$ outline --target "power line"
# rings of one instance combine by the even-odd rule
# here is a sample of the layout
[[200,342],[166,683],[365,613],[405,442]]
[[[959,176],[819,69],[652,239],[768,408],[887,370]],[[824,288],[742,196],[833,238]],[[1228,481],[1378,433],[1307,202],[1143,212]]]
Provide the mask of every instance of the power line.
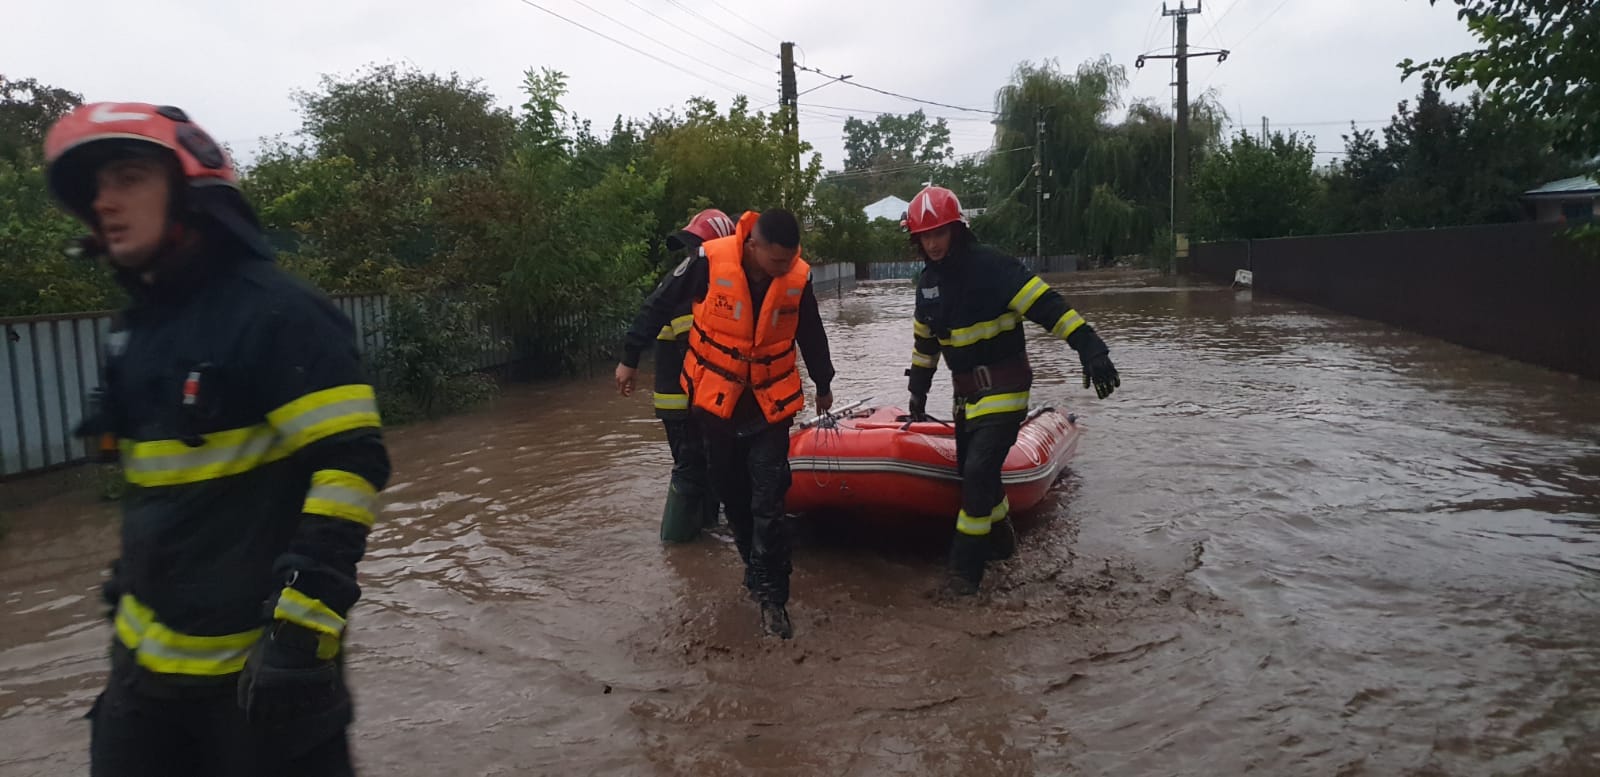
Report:
[[1280,11],[1286,6],[1289,0],[1282,0],[1266,17],[1239,40],[1240,45],[1262,27],[1266,24]]
[[[892,111],[854,107],[836,106],[811,103],[812,107],[828,108],[833,110],[853,112],[859,114],[880,114],[893,113]],[[968,121],[989,123],[992,119],[977,117],[955,116],[948,116],[933,114],[924,114],[929,119],[943,119],[955,121]]]
[[681,9],[764,54],[771,53],[755,44],[751,43],[743,37],[738,34],[731,31],[693,9],[676,0],[666,0],[672,5]]
[[1214,23],[1209,22],[1213,35],[1219,32],[1218,25],[1230,15],[1236,8],[1250,1],[1248,0],[1236,0],[1221,14]]
[[782,38],[761,27],[738,13],[732,9],[715,0],[710,0],[710,2],[730,15],[756,30],[765,34],[772,38],[781,42]]
[[1021,151],[1031,150],[1033,145],[998,150],[990,149],[951,156],[947,159],[934,162],[911,163],[902,165],[880,168],[866,168],[854,170],[847,170],[834,173],[826,173],[822,176],[826,179],[847,178],[901,172],[932,166],[936,166],[975,157],[996,155]]
[[[762,88],[770,88],[770,84],[759,82],[728,70],[686,52],[656,41],[658,46],[730,76],[735,77]],[[648,40],[652,40],[650,36],[623,22],[603,12],[583,0],[572,0],[577,4],[621,27]]]
[[[849,78],[851,76],[844,76],[830,80],[797,93],[796,97],[811,93],[833,84]],[[769,107],[779,104],[782,100],[770,102],[756,109],[757,111],[764,110]]]
[[744,95],[744,90],[733,88],[674,63],[619,40],[581,23],[568,18],[530,0],[517,0],[520,2],[605,39],[637,53],[737,95]]
[[706,44],[715,48],[728,56],[760,68],[765,68],[771,66],[756,62],[746,57],[727,51],[720,45],[680,25],[633,0],[627,0],[628,3],[674,28]]
[[[912,102],[938,106],[955,110],[993,115],[1000,115],[997,111],[954,105],[916,98],[866,85],[853,80],[843,81],[848,85],[885,95]],[[831,78],[838,78],[818,69],[796,65],[797,69],[803,70]]]

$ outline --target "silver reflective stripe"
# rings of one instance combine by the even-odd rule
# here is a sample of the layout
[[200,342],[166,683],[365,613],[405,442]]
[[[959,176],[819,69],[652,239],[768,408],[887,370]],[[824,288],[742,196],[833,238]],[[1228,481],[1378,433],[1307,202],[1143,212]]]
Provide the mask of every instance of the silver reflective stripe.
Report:
[[730,279],[724,278],[717,278],[716,281],[717,285],[723,286],[731,288],[734,284]]
[[305,625],[315,624],[330,634],[341,634],[344,627],[344,622],[326,612],[310,607],[305,603],[285,595],[280,595],[275,614]]
[[286,438],[293,439],[303,434],[318,424],[339,417],[361,413],[377,413],[378,409],[375,400],[368,398],[356,398],[340,401],[299,414],[276,425],[278,429]]
[[250,650],[249,646],[231,648],[227,647],[219,647],[208,649],[197,647],[180,647],[155,639],[143,639],[137,649],[140,661],[158,666],[174,661],[197,662],[219,665],[219,669],[234,663],[243,664],[244,657]]
[[369,513],[375,512],[377,501],[376,496],[347,486],[326,484],[312,486],[307,493],[307,500],[316,499],[322,499],[358,508]]
[[271,428],[263,426],[255,430],[241,443],[230,445],[206,445],[185,453],[160,456],[140,456],[124,457],[123,466],[131,474],[143,474],[189,470],[241,461],[258,461],[264,459],[277,441],[277,435]]
[[791,288],[785,292],[790,296],[801,296],[803,292],[803,289]]

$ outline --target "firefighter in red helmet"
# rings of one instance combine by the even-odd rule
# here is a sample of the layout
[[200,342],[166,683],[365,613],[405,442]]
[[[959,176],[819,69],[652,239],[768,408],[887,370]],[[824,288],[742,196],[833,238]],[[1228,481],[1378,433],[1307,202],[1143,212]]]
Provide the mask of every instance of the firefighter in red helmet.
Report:
[[91,230],[87,244],[105,257],[131,299],[109,341],[99,409],[79,433],[116,435],[129,489],[124,499],[120,555],[102,589],[114,619],[110,680],[91,710],[91,775],[351,775],[346,729],[354,714],[341,659],[349,610],[360,594],[355,575],[390,470],[372,387],[362,373],[352,324],[325,298],[278,268],[226,154],[179,108],[138,103],[99,103],[79,107],[56,122],[46,138],[47,181],[52,195]]
[[[656,415],[664,425],[673,461],[672,473],[660,528],[661,540],[673,542],[693,541],[702,530],[716,526],[719,505],[708,478],[705,451],[701,435],[691,418],[689,396],[679,382],[689,334],[692,327],[692,300],[680,300],[669,322],[655,332],[630,329],[625,339],[640,351],[653,336],[655,345],[654,403]],[[707,209],[696,213],[684,227],[666,238],[669,250],[695,256],[703,242],[734,234],[735,222],[721,210]],[[672,275],[667,275],[648,299],[654,301],[664,294]],[[618,374],[635,369],[638,363],[628,364],[626,355],[618,367]]]
[[708,241],[682,262],[642,307],[623,345],[623,358],[615,373],[619,392],[630,395],[643,340],[641,334],[660,330],[685,303],[692,307],[689,342],[680,379],[693,418],[705,440],[708,472],[716,494],[722,500],[737,549],[745,567],[744,586],[760,607],[762,628],[767,634],[788,640],[794,634],[788,611],[792,562],[789,528],[783,505],[791,480],[788,458],[788,432],[806,400],[798,363],[801,357],[815,387],[815,408],[825,412],[832,406],[831,383],[835,373],[807,262],[800,255],[800,223],[791,211],[771,208],[761,213],[744,212],[731,235]]
[[988,560],[1009,557],[1015,552],[1016,538],[1002,484],[1002,466],[1029,408],[1032,373],[1026,352],[1022,320],[1030,320],[1067,342],[1078,353],[1084,370],[1084,388],[1093,386],[1099,398],[1108,398],[1121,382],[1106,345],[1077,311],[1022,263],[976,241],[953,191],[932,185],[912,198],[904,223],[925,265],[917,281],[912,365],[908,370],[911,414],[926,418],[927,394],[941,356],[953,375],[958,464],[963,494],[950,553],[946,590],[957,596],[977,593]]

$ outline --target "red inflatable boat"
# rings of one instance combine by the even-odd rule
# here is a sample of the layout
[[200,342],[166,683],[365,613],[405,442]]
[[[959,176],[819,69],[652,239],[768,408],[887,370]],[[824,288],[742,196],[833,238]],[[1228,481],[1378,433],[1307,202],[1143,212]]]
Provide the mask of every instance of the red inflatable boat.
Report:
[[[878,518],[896,516],[953,519],[961,505],[954,427],[937,421],[906,423],[904,410],[893,407],[842,408],[835,416],[809,420],[791,434],[789,454],[792,478],[785,509],[791,513],[826,511],[866,515]],[[1024,512],[1038,505],[1076,449],[1079,433],[1076,417],[1045,407],[1031,411],[1003,466],[1003,481],[1012,512]]]

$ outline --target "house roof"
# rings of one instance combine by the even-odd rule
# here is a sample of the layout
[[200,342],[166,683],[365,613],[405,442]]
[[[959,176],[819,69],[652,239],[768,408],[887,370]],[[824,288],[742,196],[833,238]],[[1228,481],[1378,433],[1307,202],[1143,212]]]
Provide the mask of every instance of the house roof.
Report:
[[1600,195],[1600,182],[1584,175],[1570,178],[1549,182],[1540,187],[1524,192],[1524,197],[1556,197],[1576,195]]
[[909,206],[908,202],[895,196],[890,195],[864,207],[863,211],[869,221],[879,218],[888,219],[892,221],[898,221],[907,210]]

